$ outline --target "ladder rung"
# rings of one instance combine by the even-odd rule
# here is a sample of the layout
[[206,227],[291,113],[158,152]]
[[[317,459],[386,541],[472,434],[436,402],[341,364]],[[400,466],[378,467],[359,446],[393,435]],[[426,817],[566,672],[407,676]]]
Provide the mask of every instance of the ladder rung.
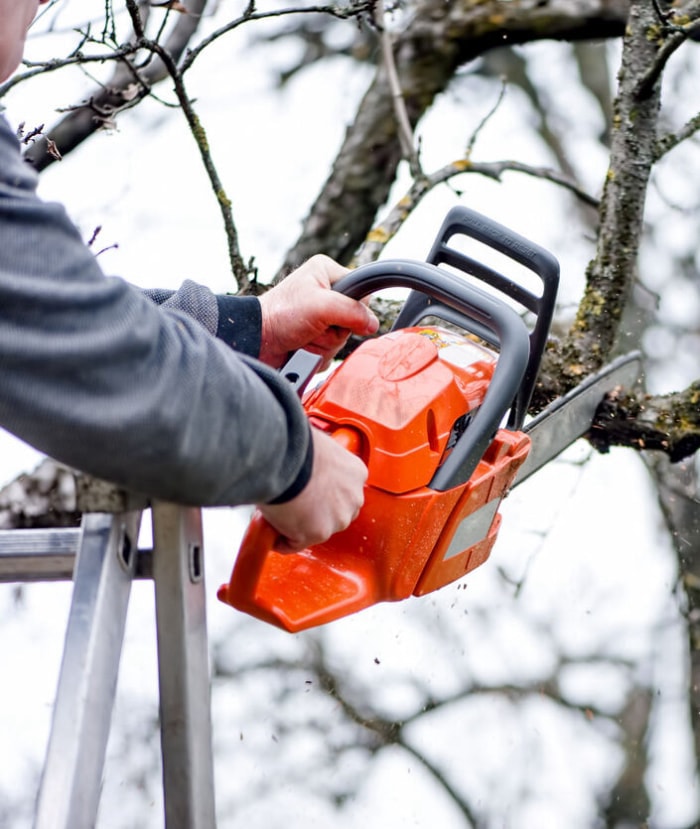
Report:
[[[0,530],[0,583],[68,580],[72,579],[76,556],[82,532],[80,528],[55,528],[53,529],[30,529]],[[152,578],[152,549],[139,549],[136,567],[136,578]]]

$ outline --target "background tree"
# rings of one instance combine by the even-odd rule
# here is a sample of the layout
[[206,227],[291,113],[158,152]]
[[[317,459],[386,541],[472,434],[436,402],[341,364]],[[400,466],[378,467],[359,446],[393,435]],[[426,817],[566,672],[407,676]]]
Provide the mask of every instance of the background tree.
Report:
[[[220,724],[219,767],[235,771],[218,784],[223,817],[289,827],[297,798],[323,820],[359,822],[358,792],[407,768],[426,804],[422,825],[489,825],[690,826],[698,821],[697,772],[678,772],[669,792],[656,784],[671,753],[664,742],[670,704],[700,758],[698,619],[700,532],[696,453],[699,441],[697,140],[697,2],[556,0],[541,2],[411,2],[386,10],[376,3],[235,9],[202,1],[159,5],[105,2],[104,14],[74,30],[64,24],[76,0],[50,5],[40,24],[53,35],[45,48],[38,39],[23,70],[0,89],[20,118],[24,91],[63,73],[85,73],[81,98],[68,101],[55,85],[50,92],[64,111],[54,127],[25,122],[26,157],[39,169],[74,163],[69,155],[90,136],[121,128],[141,117],[184,118],[203,166],[223,232],[231,290],[259,291],[256,245],[244,245],[241,227],[257,211],[261,227],[269,227],[267,169],[260,169],[260,200],[241,201],[229,168],[227,139],[246,123],[246,112],[235,112],[228,135],[216,117],[217,85],[245,86],[247,78],[221,75],[223,49],[262,54],[276,70],[280,102],[303,78],[342,63],[344,76],[363,89],[337,150],[324,150],[331,171],[299,209],[300,236],[271,244],[281,263],[276,279],[319,249],[347,263],[366,261],[388,250],[409,256],[413,236],[435,233],[443,205],[462,200],[548,245],[562,261],[564,280],[553,338],[542,368],[534,406],[539,407],[623,350],[639,346],[645,354],[647,390],[643,395],[620,394],[601,409],[590,442],[600,450],[619,443],[645,460],[666,527],[665,539],[655,533],[654,514],[634,515],[624,509],[635,487],[646,487],[629,465],[625,485],[597,493],[594,515],[609,537],[599,543],[629,568],[615,579],[604,572],[591,596],[590,623],[568,616],[555,579],[569,566],[593,578],[580,559],[552,562],[552,545],[575,546],[586,474],[576,465],[555,470],[570,486],[542,471],[526,495],[511,497],[498,554],[478,577],[478,592],[459,585],[404,608],[383,608],[303,637],[289,638],[237,617],[215,644],[215,722]],[[111,761],[134,790],[137,815],[156,797],[155,747],[140,736],[151,709],[133,704],[122,713]],[[5,491],[6,521],[31,523],[16,481]],[[276,149],[292,166],[302,152],[320,153],[309,122],[307,147],[287,146],[282,131]],[[640,552],[652,536],[675,551],[675,560]],[[670,660],[661,643],[678,642],[683,630],[688,662]],[[105,825],[135,825],[128,809],[118,816],[105,806]],[[402,804],[387,793],[383,823],[391,824]],[[685,724],[667,697],[685,694]],[[28,806],[8,795],[7,818]],[[536,522],[530,502],[538,499],[547,506]],[[556,541],[560,521],[568,522],[569,537]],[[49,500],[57,489],[49,482],[39,494]],[[617,452],[592,467],[621,462]],[[375,823],[383,806],[370,797]],[[683,732],[672,747],[681,754]]]

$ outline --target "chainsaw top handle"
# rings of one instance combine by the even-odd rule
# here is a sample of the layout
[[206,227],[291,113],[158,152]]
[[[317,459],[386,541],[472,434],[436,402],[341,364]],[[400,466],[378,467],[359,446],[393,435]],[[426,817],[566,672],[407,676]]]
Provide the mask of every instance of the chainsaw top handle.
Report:
[[[449,211],[426,260],[433,265],[446,264],[480,280],[516,302],[536,317],[530,336],[529,359],[525,375],[510,412],[508,429],[521,430],[534,387],[554,311],[559,279],[559,264],[553,255],[533,242],[479,213],[463,206],[456,206]],[[483,263],[447,244],[458,235],[468,236],[488,246],[523,266],[538,276],[542,282],[542,293],[538,295]],[[408,298],[397,318],[394,328],[410,327],[426,316],[435,316],[461,324],[460,320],[453,320],[450,308],[435,302],[424,292],[414,292]],[[468,329],[496,347],[500,345],[489,329],[483,329],[477,324]]]
[[[368,294],[389,288],[407,288],[421,293],[454,312],[452,322],[471,332],[474,323],[489,334],[489,339],[498,342],[500,354],[483,402],[471,422],[429,484],[432,489],[443,491],[464,483],[469,479],[517,396],[527,369],[530,344],[527,328],[517,313],[504,303],[450,272],[430,264],[408,260],[387,260],[362,266],[344,276],[332,288],[357,300]],[[319,358],[301,350],[295,354],[282,370],[283,374],[301,390],[314,372]]]

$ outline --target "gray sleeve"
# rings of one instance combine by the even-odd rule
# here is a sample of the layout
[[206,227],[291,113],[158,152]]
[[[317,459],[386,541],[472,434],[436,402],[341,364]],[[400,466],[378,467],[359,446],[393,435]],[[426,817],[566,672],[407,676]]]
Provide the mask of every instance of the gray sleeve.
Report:
[[138,290],[117,278],[106,278],[60,206],[41,202],[35,195],[35,175],[21,162],[16,142],[6,122],[0,116],[0,426],[58,460],[95,475],[155,497],[202,505],[257,503],[291,496],[305,486],[311,470],[311,444],[308,423],[292,389],[273,371],[215,338],[203,323],[178,308],[158,307]]

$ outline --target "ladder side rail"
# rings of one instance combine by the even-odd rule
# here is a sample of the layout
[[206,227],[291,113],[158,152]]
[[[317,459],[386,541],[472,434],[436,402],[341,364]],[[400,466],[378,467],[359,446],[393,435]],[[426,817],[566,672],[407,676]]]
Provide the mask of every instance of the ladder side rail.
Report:
[[86,514],[82,521],[82,535],[75,566],[74,585],[44,770],[40,786],[35,817],[35,829],[81,829],[95,826],[111,717],[116,688],[129,596],[136,563],[138,534],[141,511],[122,514]]
[[212,829],[215,825],[215,807],[210,692],[209,655],[207,634],[201,515],[200,509],[156,502],[152,505],[154,546],[153,575],[155,586],[160,695],[161,737],[165,810],[166,829]]

